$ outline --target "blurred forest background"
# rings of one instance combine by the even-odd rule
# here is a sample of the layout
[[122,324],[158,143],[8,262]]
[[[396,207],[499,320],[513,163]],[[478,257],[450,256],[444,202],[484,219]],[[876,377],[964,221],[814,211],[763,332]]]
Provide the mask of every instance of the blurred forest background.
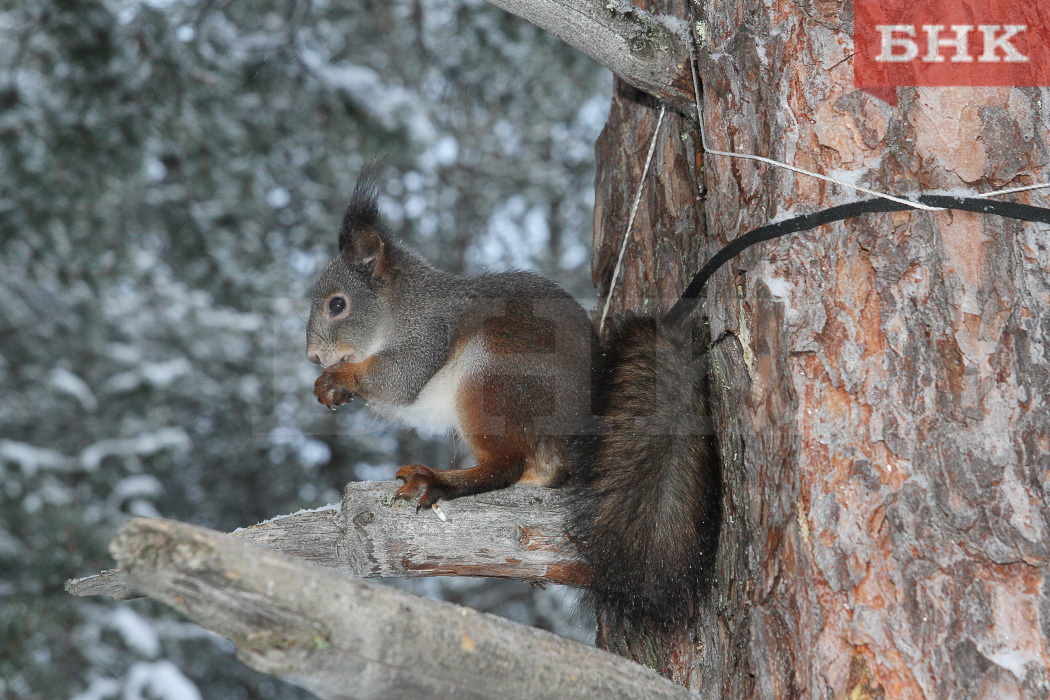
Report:
[[[608,72],[537,29],[478,0],[256,0],[3,0],[0,14],[0,698],[88,699],[301,698],[308,694],[234,663],[231,645],[145,600],[122,604],[65,595],[62,582],[112,566],[105,545],[129,516],[165,516],[227,531],[281,514],[338,501],[345,481],[391,478],[398,465],[417,462],[446,467],[470,457],[449,440],[422,439],[357,409],[331,414],[316,404],[310,390],[318,369],[304,360],[307,292],[335,248],[335,229],[358,169],[377,154],[391,157],[382,205],[395,230],[443,268],[459,272],[511,267],[534,268],[588,298],[594,143],[606,117],[613,80]],[[478,579],[420,579],[396,584],[586,640],[590,623],[575,618],[573,593]]]

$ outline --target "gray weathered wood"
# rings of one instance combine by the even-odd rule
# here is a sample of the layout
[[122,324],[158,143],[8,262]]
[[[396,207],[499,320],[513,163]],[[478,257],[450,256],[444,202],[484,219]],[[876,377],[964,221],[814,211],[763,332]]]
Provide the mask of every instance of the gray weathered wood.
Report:
[[692,109],[693,91],[689,59],[690,54],[685,22],[652,14],[636,7],[626,0],[487,0],[492,4],[527,20],[590,56],[631,85],[684,110]]
[[563,490],[531,486],[514,486],[502,490],[440,503],[448,521],[441,521],[433,511],[416,512],[415,505],[399,501],[390,503],[397,484],[385,482],[378,484],[351,484],[347,486],[337,520],[340,533],[340,556],[346,571],[364,577],[455,575],[497,577],[523,580],[535,583],[586,584],[590,574],[564,534],[565,494]]
[[[398,484],[394,482],[357,482],[346,485],[341,508],[303,512],[278,518],[232,533],[236,536],[357,577],[410,577],[444,575],[483,576],[522,580],[539,584],[554,583],[583,586],[589,578],[589,569],[581,563],[563,531],[564,491],[531,486],[516,486],[496,492],[444,502],[441,506],[448,519],[442,522],[433,511],[417,512],[412,504],[391,501]],[[108,595],[118,600],[135,597],[117,570],[66,582],[66,591],[76,595]]]
[[574,699],[688,698],[690,693],[645,668],[618,656],[493,616],[340,575],[334,571],[231,536],[174,521],[135,519],[123,526],[109,549],[124,571],[131,587],[171,606],[203,626],[235,641],[240,659],[257,670],[289,679],[323,698],[391,698],[479,700],[490,698]]
[[127,586],[123,573],[118,569],[109,569],[96,574],[66,581],[64,587],[67,593],[79,596],[105,595],[115,600],[127,600],[142,597]]

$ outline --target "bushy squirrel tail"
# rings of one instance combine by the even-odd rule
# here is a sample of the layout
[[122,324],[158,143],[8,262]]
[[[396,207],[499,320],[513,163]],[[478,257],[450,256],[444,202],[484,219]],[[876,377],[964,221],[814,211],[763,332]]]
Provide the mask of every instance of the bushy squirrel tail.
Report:
[[594,385],[594,404],[599,423],[597,434],[586,438],[576,456],[569,531],[585,559],[593,569],[591,591],[596,603],[627,619],[649,621],[658,625],[677,624],[692,618],[706,590],[713,566],[721,509],[721,482],[716,445],[707,416],[707,368],[705,358],[699,357],[687,324],[670,325],[657,318],[639,316],[620,320],[600,348]]

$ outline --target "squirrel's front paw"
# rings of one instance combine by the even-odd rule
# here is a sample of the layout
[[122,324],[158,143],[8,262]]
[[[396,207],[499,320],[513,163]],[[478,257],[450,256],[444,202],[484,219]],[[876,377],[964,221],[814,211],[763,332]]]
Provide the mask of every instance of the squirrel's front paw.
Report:
[[416,464],[402,467],[394,476],[405,483],[394,495],[394,499],[410,501],[422,492],[421,496],[417,505],[417,511],[431,506],[446,494],[444,488],[439,482],[437,474],[431,469],[425,466]]
[[325,369],[315,382],[314,393],[320,403],[334,410],[338,406],[349,402],[355,397],[355,392],[346,386],[345,380],[340,375],[337,364]]

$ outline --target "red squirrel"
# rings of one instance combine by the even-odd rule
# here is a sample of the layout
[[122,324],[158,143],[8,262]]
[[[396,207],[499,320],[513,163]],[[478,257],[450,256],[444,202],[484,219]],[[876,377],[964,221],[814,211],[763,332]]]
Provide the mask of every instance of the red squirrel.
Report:
[[337,254],[316,283],[307,330],[307,359],[325,367],[313,389],[319,401],[332,409],[357,397],[378,413],[419,428],[458,433],[474,452],[476,467],[440,471],[419,464],[399,468],[396,499],[418,500],[417,510],[448,499],[522,483],[571,488],[567,530],[592,570],[591,594],[621,616],[664,624],[690,618],[704,593],[716,546],[720,509],[716,446],[705,424],[706,369],[687,324],[633,316],[616,322],[607,339],[600,343],[588,315],[578,302],[552,282],[529,272],[513,271],[465,277],[444,273],[390,237],[378,209],[378,172],[371,168],[360,176],[339,229]]

